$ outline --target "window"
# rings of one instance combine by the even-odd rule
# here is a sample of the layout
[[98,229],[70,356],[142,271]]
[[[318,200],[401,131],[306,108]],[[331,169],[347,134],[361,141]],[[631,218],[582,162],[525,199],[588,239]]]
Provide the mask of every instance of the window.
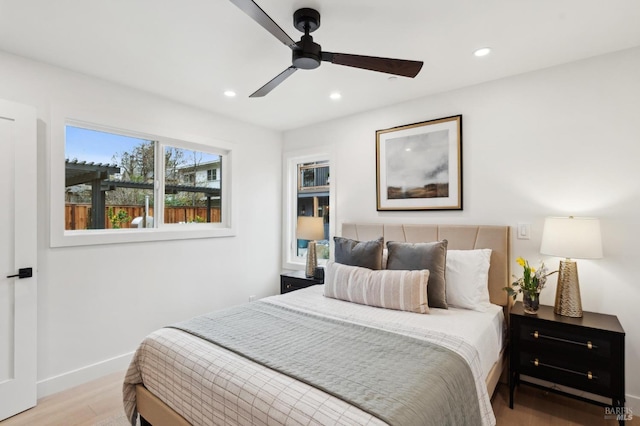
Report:
[[222,163],[222,156],[202,151],[190,150],[167,146],[164,152],[165,183],[164,188],[165,198],[163,223],[204,223],[221,222],[221,190],[219,182],[215,184],[208,179],[209,168],[213,165],[220,167]]
[[[111,129],[85,123],[67,122],[64,128],[64,184],[64,199],[52,200],[52,209],[60,213],[52,214],[52,224],[58,223],[60,229],[52,227],[52,246],[67,245],[102,244],[112,242],[140,241],[233,235],[230,204],[227,199],[229,192],[231,151],[207,145],[132,132]],[[52,172],[52,188],[56,186],[59,174]],[[55,163],[52,149],[52,170]],[[223,177],[221,170],[228,172]],[[53,189],[51,194],[60,193]]]
[[134,220],[154,205],[155,141],[73,126],[66,126],[65,153],[65,230],[112,229],[128,228],[133,226]]
[[[297,192],[297,216],[303,216],[322,217],[325,227],[323,240],[317,241],[317,256],[319,260],[329,258],[329,187],[329,164],[327,160],[315,162],[297,164],[298,173]],[[297,239],[297,251],[296,255],[299,257],[305,257],[308,244],[307,240]]]
[[195,173],[184,173],[178,177],[181,183],[186,184],[190,184],[195,183]]
[[318,263],[323,265],[330,256],[330,236],[334,234],[333,213],[330,207],[332,203],[329,154],[314,154],[301,156],[291,156],[286,163],[287,170],[285,207],[287,214],[285,220],[285,229],[287,237],[284,242],[284,268],[303,268],[306,261],[306,256],[308,241],[296,238],[297,216],[313,216],[323,218],[324,228],[324,239],[317,241],[317,249]]

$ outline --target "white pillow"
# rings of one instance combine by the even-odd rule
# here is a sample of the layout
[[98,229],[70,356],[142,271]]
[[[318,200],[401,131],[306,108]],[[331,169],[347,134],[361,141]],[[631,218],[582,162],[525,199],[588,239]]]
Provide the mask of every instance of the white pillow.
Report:
[[477,249],[475,250],[448,250],[446,260],[446,294],[447,302],[450,306],[480,311],[485,311],[490,305],[488,286],[488,274],[490,266],[491,249]]

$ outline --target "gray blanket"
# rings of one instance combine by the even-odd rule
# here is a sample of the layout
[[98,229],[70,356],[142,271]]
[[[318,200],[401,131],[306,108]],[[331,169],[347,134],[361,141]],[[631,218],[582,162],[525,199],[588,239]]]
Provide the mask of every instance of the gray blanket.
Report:
[[256,362],[327,392],[371,414],[392,425],[474,425],[481,424],[478,398],[471,370],[465,360],[453,351],[429,342],[381,330],[313,315],[259,301],[194,318],[171,326],[212,342]]

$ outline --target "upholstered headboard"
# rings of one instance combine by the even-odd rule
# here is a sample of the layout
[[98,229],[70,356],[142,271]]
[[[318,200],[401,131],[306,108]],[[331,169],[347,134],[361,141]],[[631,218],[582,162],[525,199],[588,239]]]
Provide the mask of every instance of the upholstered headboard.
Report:
[[509,285],[510,279],[510,228],[506,226],[468,225],[433,225],[399,224],[343,223],[341,236],[362,241],[376,239],[382,236],[386,242],[391,241],[410,242],[410,243],[439,241],[444,239],[448,240],[448,249],[465,250],[487,248],[492,249],[488,284],[491,303],[503,306],[509,306],[510,299],[502,288]]

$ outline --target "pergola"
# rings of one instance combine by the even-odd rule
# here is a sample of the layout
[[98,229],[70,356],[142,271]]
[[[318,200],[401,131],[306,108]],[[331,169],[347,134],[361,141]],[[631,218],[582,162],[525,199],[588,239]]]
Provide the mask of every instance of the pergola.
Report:
[[[92,203],[91,216],[91,229],[106,229],[105,217],[106,199],[106,192],[121,187],[154,190],[154,184],[128,181],[110,180],[109,176],[120,173],[120,167],[114,164],[91,163],[66,160],[65,165],[65,187],[83,184],[91,184],[91,199]],[[211,220],[212,199],[220,196],[221,192],[218,188],[184,185],[164,185],[165,193],[176,193],[181,192],[204,193],[207,199],[207,223]]]

